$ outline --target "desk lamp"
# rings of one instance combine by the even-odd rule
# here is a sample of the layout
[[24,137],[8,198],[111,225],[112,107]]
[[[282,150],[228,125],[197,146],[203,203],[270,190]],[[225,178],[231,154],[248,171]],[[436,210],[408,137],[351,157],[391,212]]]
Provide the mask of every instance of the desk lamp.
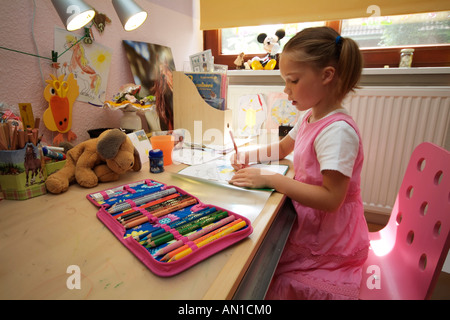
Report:
[[126,31],[131,31],[136,29],[146,20],[147,16],[147,12],[141,8],[132,0],[112,0],[112,3],[123,26]]
[[95,14],[95,10],[84,2],[83,0],[51,0],[57,12],[65,26],[68,31],[72,31],[80,29],[88,23],[94,18]]

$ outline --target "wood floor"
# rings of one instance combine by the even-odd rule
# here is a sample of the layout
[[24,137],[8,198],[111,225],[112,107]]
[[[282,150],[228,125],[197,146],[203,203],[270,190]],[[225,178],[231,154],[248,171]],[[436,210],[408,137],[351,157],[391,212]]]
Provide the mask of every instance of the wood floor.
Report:
[[[441,272],[437,283],[432,295],[431,300],[450,300],[450,274],[445,272]],[[372,232],[378,231],[384,227],[383,225],[368,223],[369,231]]]

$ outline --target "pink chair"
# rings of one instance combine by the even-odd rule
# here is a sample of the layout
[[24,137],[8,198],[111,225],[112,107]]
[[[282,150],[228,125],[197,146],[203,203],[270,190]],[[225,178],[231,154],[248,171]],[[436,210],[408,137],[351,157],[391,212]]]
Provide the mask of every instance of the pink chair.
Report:
[[369,233],[370,241],[369,256],[364,266],[361,286],[360,299],[364,300],[417,299],[430,299],[450,246],[450,152],[430,143],[421,143],[413,152],[388,223],[381,231]]

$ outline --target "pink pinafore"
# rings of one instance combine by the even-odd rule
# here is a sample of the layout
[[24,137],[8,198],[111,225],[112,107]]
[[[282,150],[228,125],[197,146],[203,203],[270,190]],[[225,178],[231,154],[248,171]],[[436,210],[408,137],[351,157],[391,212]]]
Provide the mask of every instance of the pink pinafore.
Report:
[[321,185],[322,181],[322,176],[314,147],[314,141],[321,131],[335,121],[345,121],[357,132],[359,139],[359,150],[355,162],[346,199],[337,212],[326,212],[310,208],[293,201],[297,214],[297,219],[292,229],[265,299],[357,299],[362,275],[362,266],[367,257],[369,243],[367,226],[364,216],[364,211],[360,191],[360,177],[363,161],[363,151],[359,131],[351,116],[340,112],[328,116],[313,123],[308,123],[310,111],[304,117],[299,129],[295,140],[294,157],[295,179],[308,184]]

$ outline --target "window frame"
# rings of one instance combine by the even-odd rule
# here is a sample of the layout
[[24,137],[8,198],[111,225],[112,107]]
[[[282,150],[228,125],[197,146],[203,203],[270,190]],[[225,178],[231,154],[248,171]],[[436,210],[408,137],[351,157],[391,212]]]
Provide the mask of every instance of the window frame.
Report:
[[[437,45],[420,45],[410,46],[406,47],[415,49],[412,67],[450,67],[450,44],[439,44]],[[398,67],[400,59],[400,50],[407,46],[394,46],[392,47],[380,47],[366,48],[360,49],[364,58],[364,68],[383,68],[386,66],[393,68]],[[235,69],[234,61],[238,55],[231,55],[221,54],[221,31],[217,29],[215,30],[207,30],[203,31],[203,36],[204,50],[211,49],[216,64],[221,64],[228,65],[229,69]],[[325,24],[340,33],[341,27],[341,21],[329,21]],[[264,57],[266,54],[252,54],[250,58],[246,55],[245,59],[247,60],[255,56]]]

